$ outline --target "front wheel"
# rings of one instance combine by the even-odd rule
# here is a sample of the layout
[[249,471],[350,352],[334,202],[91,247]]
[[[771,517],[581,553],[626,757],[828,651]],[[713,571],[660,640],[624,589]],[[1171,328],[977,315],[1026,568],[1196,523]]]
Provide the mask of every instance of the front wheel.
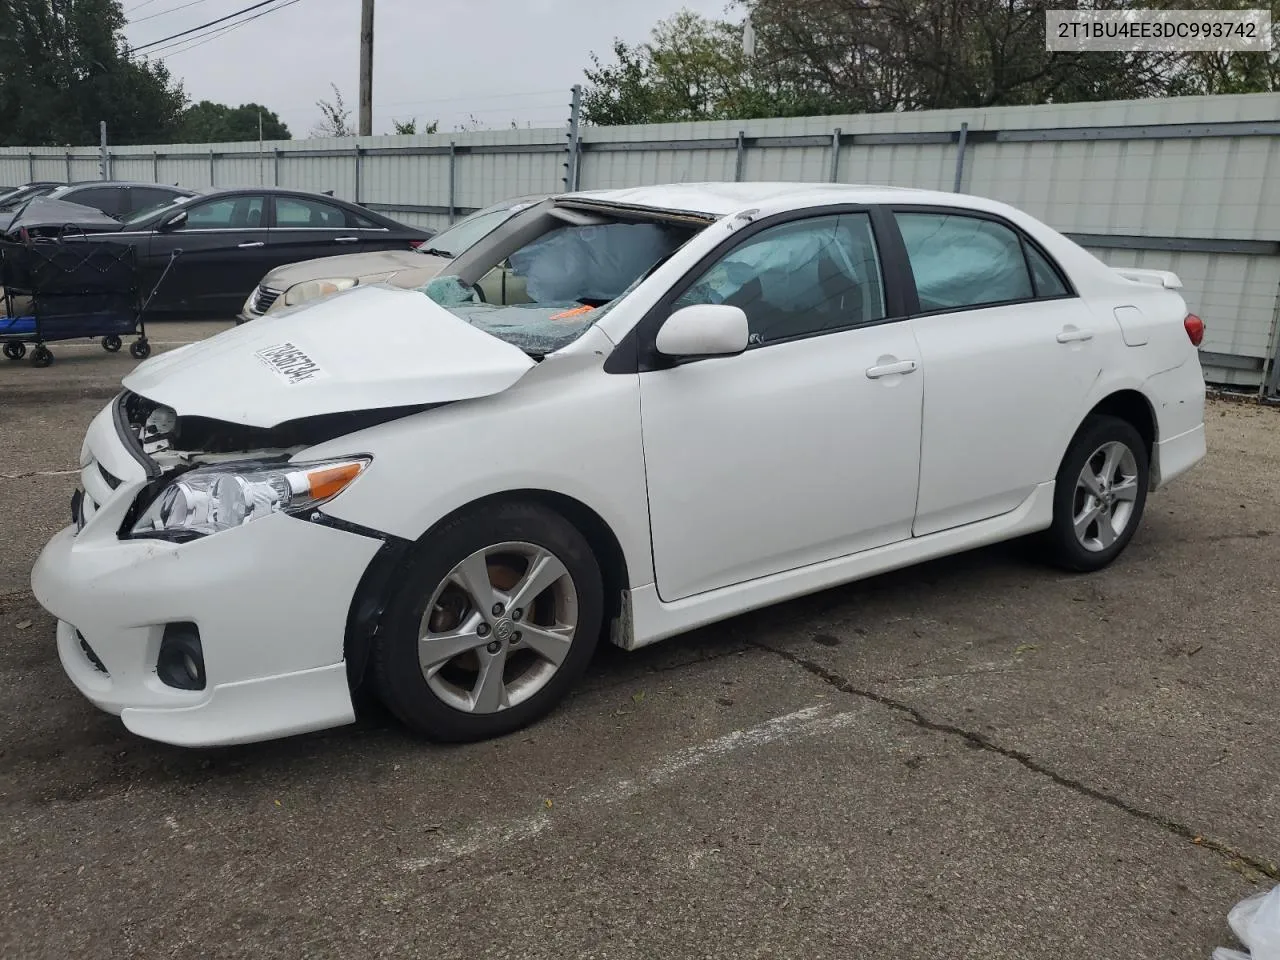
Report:
[[1051,559],[1059,566],[1074,571],[1095,571],[1109,565],[1125,548],[1136,531],[1143,513],[1149,484],[1149,460],[1145,442],[1136,429],[1126,421],[1110,416],[1101,415],[1090,418],[1077,434],[1062,463],[1055,485],[1053,526],[1045,533]]
[[130,347],[130,353],[132,357],[139,360],[143,360],[149,357],[151,353],[151,346],[147,340],[145,338],[135,341]]
[[20,360],[26,355],[26,348],[25,344],[19,341],[10,341],[3,344],[3,355],[10,360]]
[[122,339],[117,335],[107,335],[102,340],[102,346],[105,351],[110,353],[114,353],[120,350],[122,345]]
[[417,733],[438,741],[476,741],[512,732],[545,715],[560,701],[587,666],[598,640],[602,622],[603,588],[599,567],[588,542],[574,526],[553,511],[531,503],[506,503],[466,513],[448,522],[415,549],[397,594],[392,599],[374,653],[374,680],[387,707]]

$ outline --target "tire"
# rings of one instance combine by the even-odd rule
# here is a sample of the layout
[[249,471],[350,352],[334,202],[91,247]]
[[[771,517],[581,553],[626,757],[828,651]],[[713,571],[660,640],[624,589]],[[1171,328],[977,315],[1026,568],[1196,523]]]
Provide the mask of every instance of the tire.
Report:
[[19,341],[10,341],[3,344],[3,355],[10,360],[20,360],[26,355],[26,345]]
[[[417,734],[439,742],[466,742],[491,738],[518,730],[550,712],[585,670],[597,644],[602,625],[603,583],[597,560],[584,536],[558,513],[533,503],[513,502],[470,511],[448,521],[412,550],[400,584],[387,607],[373,654],[373,678],[380,697],[389,710]],[[482,609],[480,604],[518,598],[524,608],[508,607]],[[419,656],[419,636],[429,632],[438,636],[422,642],[426,666]],[[532,569],[551,571],[526,584]],[[532,598],[519,596],[524,585],[537,591]]]
[[44,345],[37,345],[32,353],[30,362],[33,367],[42,368],[50,366],[54,360],[53,355]]
[[139,360],[143,360],[149,357],[151,353],[151,348],[149,342],[145,339],[140,339],[131,344],[129,352],[131,356]]
[[116,335],[109,335],[102,338],[102,346],[105,351],[111,353],[117,352],[121,349],[122,341],[120,337]]
[[[1062,462],[1055,483],[1053,524],[1043,535],[1048,557],[1057,567],[1076,572],[1092,572],[1108,566],[1125,549],[1141,522],[1149,485],[1149,458],[1145,441],[1129,422],[1112,416],[1098,415],[1088,418],[1077,433]],[[1084,477],[1087,464],[1095,481],[1092,490]],[[1077,519],[1084,524],[1077,530]],[[1099,497],[1093,489],[1101,489]]]

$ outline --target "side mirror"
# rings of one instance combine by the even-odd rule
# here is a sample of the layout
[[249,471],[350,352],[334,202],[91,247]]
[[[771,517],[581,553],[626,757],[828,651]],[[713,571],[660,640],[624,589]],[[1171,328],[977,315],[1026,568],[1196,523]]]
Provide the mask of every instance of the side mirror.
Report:
[[727,356],[743,353],[749,341],[749,328],[747,316],[741,308],[717,304],[696,304],[678,310],[669,316],[658,331],[655,344],[659,353],[672,357]]
[[187,211],[182,211],[162,223],[161,230],[173,230],[187,222],[188,216]]

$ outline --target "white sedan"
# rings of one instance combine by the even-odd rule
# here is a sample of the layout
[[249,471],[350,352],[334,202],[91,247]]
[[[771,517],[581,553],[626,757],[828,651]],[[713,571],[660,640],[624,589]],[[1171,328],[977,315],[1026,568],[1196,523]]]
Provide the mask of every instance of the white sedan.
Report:
[[[57,645],[66,673],[85,696],[139,735],[182,745],[212,745],[268,739],[352,722],[355,691],[368,684],[410,728],[432,739],[466,741],[508,733],[550,711],[581,674],[601,636],[628,650],[761,606],[983,544],[1035,534],[1051,559],[1071,570],[1096,571],[1116,558],[1137,530],[1147,497],[1204,457],[1204,383],[1196,349],[1204,332],[1168,272],[1113,269],[1036,219],[1001,203],[948,193],[839,185],[741,183],[650,187],[552,197],[516,215],[418,291],[364,285],[148,360],[88,428],[71,524],[46,546],[31,576],[36,597],[57,619]],[[521,276],[518,295],[483,298],[493,270]]]

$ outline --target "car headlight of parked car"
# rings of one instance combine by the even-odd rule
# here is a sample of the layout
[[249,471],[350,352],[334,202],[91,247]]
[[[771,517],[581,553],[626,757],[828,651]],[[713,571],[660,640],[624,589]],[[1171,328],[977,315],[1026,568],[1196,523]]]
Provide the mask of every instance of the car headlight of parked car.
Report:
[[138,518],[131,530],[131,536],[183,539],[207,535],[238,527],[276,513],[299,514],[318,506],[341,493],[363,472],[371,461],[367,456],[347,459],[305,463],[293,463],[246,460],[193,469],[177,477],[164,487]]
[[353,278],[330,278],[303,282],[290,287],[284,297],[285,304],[290,306],[331,295],[341,291],[349,289],[357,285],[358,280]]

